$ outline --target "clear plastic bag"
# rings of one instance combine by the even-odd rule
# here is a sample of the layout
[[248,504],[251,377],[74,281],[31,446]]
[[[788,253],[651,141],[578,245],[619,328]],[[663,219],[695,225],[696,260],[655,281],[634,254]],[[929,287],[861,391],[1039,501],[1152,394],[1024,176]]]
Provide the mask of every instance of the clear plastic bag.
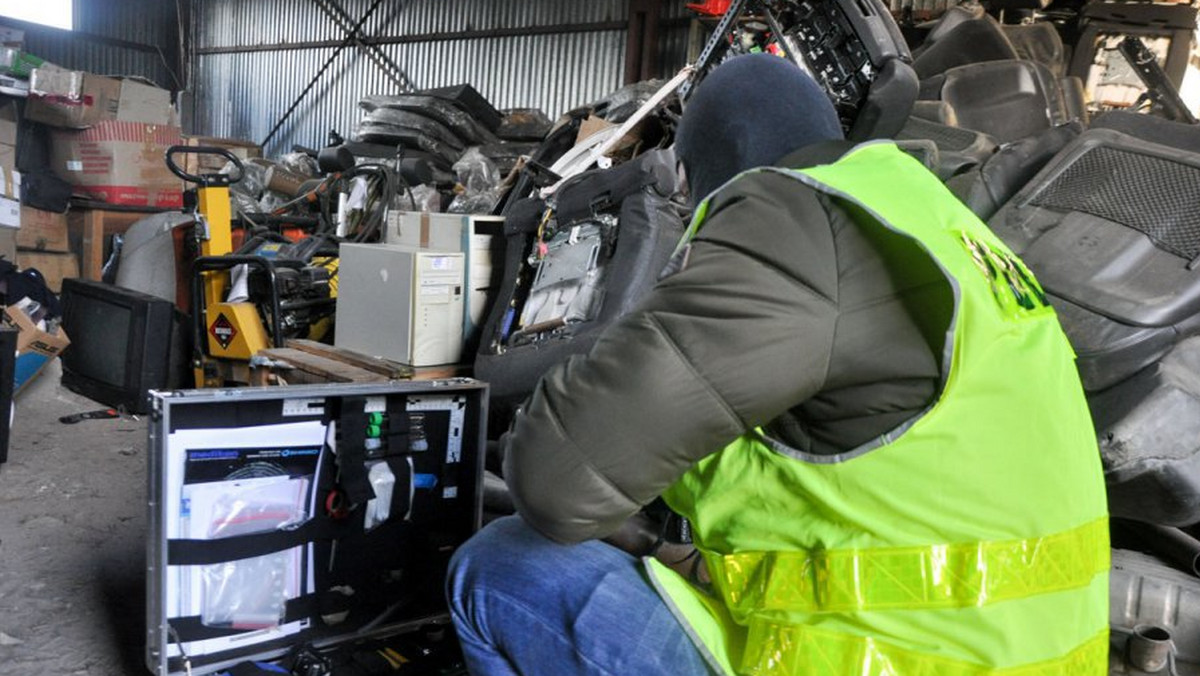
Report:
[[307,178],[312,178],[317,176],[321,173],[316,159],[305,153],[297,152],[288,153],[279,158],[278,163],[289,171],[299,174]]
[[[265,176],[266,168],[254,162],[242,162],[243,176],[239,181],[230,185],[231,192],[238,193],[257,199],[265,190]],[[227,162],[221,171],[222,174],[231,176],[236,175],[237,170],[232,162]]]
[[458,193],[447,209],[451,213],[490,213],[501,196],[501,177],[495,163],[485,156],[478,147],[472,147],[452,166],[458,178]]
[[[412,200],[415,204],[416,210],[434,213],[441,212],[442,208],[443,198],[442,193],[434,186],[426,184],[416,186],[411,189],[412,193]],[[409,202],[405,200],[406,206]]]
[[208,529],[209,540],[292,528],[304,522],[307,518],[306,499],[309,481],[306,477],[265,484],[257,482],[244,485],[230,485],[213,504]]
[[271,213],[289,200],[275,192],[267,191],[262,195],[261,199],[257,202],[257,206],[260,213]]
[[288,595],[287,582],[292,572],[294,552],[286,551],[248,559],[202,566],[203,601],[200,619],[205,626],[241,629],[260,629],[278,626],[284,619]]

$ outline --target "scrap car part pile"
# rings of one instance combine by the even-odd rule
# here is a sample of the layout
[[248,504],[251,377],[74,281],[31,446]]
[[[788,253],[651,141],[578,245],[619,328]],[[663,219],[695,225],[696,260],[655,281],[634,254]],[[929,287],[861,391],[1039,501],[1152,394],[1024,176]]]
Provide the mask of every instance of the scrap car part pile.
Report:
[[542,112],[534,109],[522,109],[500,112],[469,84],[408,94],[367,96],[358,102],[363,114],[354,134],[353,152],[360,157],[397,158],[410,169],[402,174],[407,183],[426,186],[422,203],[431,212],[446,210],[461,213],[490,212],[498,198],[501,180],[511,172],[521,157],[530,154],[550,129],[550,122]]

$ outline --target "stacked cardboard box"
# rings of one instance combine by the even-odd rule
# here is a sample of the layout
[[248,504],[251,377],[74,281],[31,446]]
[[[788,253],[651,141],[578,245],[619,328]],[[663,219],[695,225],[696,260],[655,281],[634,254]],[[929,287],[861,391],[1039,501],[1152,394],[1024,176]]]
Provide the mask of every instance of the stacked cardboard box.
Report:
[[163,157],[168,146],[181,144],[182,140],[168,91],[132,80],[106,77],[79,71],[35,68],[32,72],[26,118],[53,126],[51,159],[55,173],[72,185],[76,192],[107,203],[177,209],[182,205],[181,182],[166,169]]

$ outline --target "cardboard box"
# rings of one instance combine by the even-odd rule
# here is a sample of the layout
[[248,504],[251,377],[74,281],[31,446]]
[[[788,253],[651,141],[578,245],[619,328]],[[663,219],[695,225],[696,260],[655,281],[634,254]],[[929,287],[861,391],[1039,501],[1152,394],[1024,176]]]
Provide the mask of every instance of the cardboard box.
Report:
[[113,120],[158,125],[174,125],[175,119],[169,91],[134,80],[107,77],[84,72],[42,67],[33,69],[30,79],[29,98],[25,112],[26,118],[53,126],[76,129],[89,127],[104,121]]
[[[216,147],[229,151],[243,161],[253,158],[262,158],[262,149],[259,145],[249,141],[228,138],[199,136],[184,136],[185,144],[192,147],[203,146]],[[208,173],[219,173],[228,161],[217,155],[207,155],[189,154],[185,156],[185,171],[193,175],[200,175]]]
[[56,294],[61,292],[62,280],[79,276],[79,265],[78,256],[70,253],[36,252],[18,250],[16,258],[17,265],[22,269],[35,268],[42,274],[49,288]]
[[54,126],[73,128],[84,128],[103,120],[115,119],[120,105],[121,81],[89,73],[51,68],[34,68],[31,75],[29,97],[25,112],[28,119]]
[[170,209],[182,207],[182,182],[169,171],[163,158],[168,146],[181,144],[180,128],[176,126],[152,125],[108,119],[82,131],[54,130],[51,135],[51,161],[56,174],[74,186],[76,192],[109,203]]
[[58,356],[71,343],[64,330],[60,327],[57,333],[51,334],[39,329],[25,313],[13,307],[4,307],[3,312],[4,322],[18,329],[17,349],[18,355],[32,352],[51,357]]
[[16,245],[22,249],[39,251],[66,252],[70,251],[68,236],[68,225],[67,214],[45,211],[21,205],[20,210],[20,226],[16,233]]
[[120,79],[120,93],[116,120],[156,125],[168,125],[177,126],[177,121],[171,103],[170,91],[152,85],[129,79]]
[[60,327],[57,333],[53,334],[40,330],[24,312],[7,306],[3,311],[3,322],[19,330],[17,338],[17,355],[14,371],[14,394],[35,377],[49,362],[60,354],[70,343],[68,336]]

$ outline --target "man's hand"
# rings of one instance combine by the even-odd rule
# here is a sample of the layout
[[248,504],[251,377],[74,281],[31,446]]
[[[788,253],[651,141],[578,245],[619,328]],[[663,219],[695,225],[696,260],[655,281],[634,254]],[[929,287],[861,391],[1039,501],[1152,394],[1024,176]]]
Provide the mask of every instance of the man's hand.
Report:
[[660,546],[654,555],[657,560],[670,568],[691,582],[706,585],[711,582],[705,563],[699,551],[692,544],[674,544],[668,543]]
[[638,558],[651,554],[658,537],[656,523],[643,513],[639,512],[628,518],[617,531],[602,540],[624,551]]
[[638,558],[651,555],[687,579],[707,585],[710,580],[702,558],[693,545],[685,544],[661,543],[655,548],[658,541],[657,522],[640,512],[625,521],[619,530],[602,540]]

